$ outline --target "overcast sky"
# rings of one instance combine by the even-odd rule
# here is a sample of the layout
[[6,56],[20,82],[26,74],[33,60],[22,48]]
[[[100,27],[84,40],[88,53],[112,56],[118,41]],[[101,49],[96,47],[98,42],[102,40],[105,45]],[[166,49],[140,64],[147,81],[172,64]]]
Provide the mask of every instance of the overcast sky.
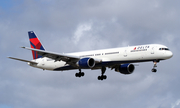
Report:
[[[180,47],[180,0],[0,0],[0,7],[0,73],[0,108],[135,108],[180,108],[180,71],[179,61]],[[107,69],[106,74],[108,78],[102,81],[97,80],[97,76],[101,74],[100,70],[90,71],[92,70],[82,70],[85,72],[85,76],[81,78],[76,78],[75,74],[78,70],[67,71],[61,72],[45,71],[35,68],[30,67],[25,63],[8,59],[7,56],[11,56],[31,60],[32,58],[31,52],[20,48],[21,46],[25,46],[29,47],[29,41],[27,32],[32,30],[35,32],[47,50],[62,53],[66,53],[91,50],[120,47],[131,45],[151,44],[152,43],[162,44],[168,46],[174,55],[171,59],[158,63],[157,73],[152,73],[151,70],[153,66],[153,62],[145,63],[140,63],[136,68],[133,74],[129,75],[124,75]]]

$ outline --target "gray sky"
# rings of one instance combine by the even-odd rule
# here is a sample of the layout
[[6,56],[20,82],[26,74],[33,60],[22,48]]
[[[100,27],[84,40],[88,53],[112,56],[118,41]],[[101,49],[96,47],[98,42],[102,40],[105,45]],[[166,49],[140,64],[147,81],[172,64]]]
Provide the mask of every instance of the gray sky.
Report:
[[[0,108],[66,108],[111,108],[130,108],[134,107],[139,108],[179,108],[180,101],[179,84],[180,80],[179,65],[179,61],[180,33],[180,13],[179,0],[52,0],[18,0],[4,0],[0,2],[0,48],[1,52],[0,61]],[[97,76],[101,74],[100,70],[90,71],[92,70],[82,70],[85,72],[85,76],[81,78],[76,78],[75,74],[79,70],[75,70],[62,72],[45,71],[30,67],[26,63],[10,60],[6,56],[12,56],[31,60],[32,58],[31,52],[20,48],[22,46],[29,46],[29,44],[27,32],[33,30],[35,32],[47,50],[61,53],[65,52],[65,53],[90,50],[118,47],[133,45],[148,44],[152,43],[163,44],[169,47],[174,54],[173,58],[165,61],[161,61],[158,65],[158,73],[152,73],[150,69],[154,66],[152,62],[146,63],[140,63],[132,75],[124,75],[107,69],[106,74],[108,78],[103,81],[98,81]]]

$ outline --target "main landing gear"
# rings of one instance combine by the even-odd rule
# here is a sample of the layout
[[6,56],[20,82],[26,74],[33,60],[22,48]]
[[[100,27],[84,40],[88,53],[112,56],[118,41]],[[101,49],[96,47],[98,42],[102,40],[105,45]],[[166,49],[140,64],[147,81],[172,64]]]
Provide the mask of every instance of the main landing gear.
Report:
[[81,77],[85,75],[83,71],[82,73],[80,68],[79,70],[79,73],[76,73],[75,76],[80,78]]
[[[106,70],[106,67],[103,66],[101,69],[101,76],[96,77],[98,78],[96,79],[101,80],[107,79],[107,76],[105,75],[104,74]],[[85,75],[85,73],[80,71],[82,70],[80,69],[79,68],[79,73],[76,73],[75,76],[80,78],[81,77]]]
[[104,74],[106,70],[106,67],[103,66],[101,69],[101,73],[102,71],[101,76],[98,76],[98,80],[102,80],[107,79],[107,76],[105,75]]
[[157,67],[157,63],[160,61],[153,61],[154,63],[153,69],[150,71],[155,72],[157,72],[157,69],[154,69]]

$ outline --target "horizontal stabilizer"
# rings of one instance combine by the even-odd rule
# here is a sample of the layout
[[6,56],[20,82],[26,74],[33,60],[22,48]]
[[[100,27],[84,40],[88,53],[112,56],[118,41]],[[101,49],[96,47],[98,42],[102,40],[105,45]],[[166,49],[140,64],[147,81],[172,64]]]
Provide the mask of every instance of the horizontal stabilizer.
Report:
[[32,63],[35,64],[39,64],[36,62],[27,60],[16,58],[12,57],[8,57],[8,58],[21,61],[26,62]]
[[70,58],[73,62],[74,60],[77,61],[81,58],[78,56],[71,55],[65,54],[61,54],[47,51],[37,49],[25,47],[20,47],[22,48],[34,51],[36,51],[38,55],[43,56],[41,57],[46,57],[56,60],[58,59],[59,61],[59,59],[66,62],[70,60]]

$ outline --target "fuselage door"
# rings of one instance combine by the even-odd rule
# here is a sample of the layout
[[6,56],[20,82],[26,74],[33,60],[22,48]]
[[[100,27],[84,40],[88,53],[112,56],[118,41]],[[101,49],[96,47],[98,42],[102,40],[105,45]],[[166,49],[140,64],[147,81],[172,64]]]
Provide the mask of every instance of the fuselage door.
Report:
[[154,54],[154,47],[152,47],[151,54]]
[[124,57],[127,57],[127,49],[125,49],[124,52],[123,56],[124,54]]
[[41,65],[44,66],[45,64],[46,59],[45,58],[41,58]]

